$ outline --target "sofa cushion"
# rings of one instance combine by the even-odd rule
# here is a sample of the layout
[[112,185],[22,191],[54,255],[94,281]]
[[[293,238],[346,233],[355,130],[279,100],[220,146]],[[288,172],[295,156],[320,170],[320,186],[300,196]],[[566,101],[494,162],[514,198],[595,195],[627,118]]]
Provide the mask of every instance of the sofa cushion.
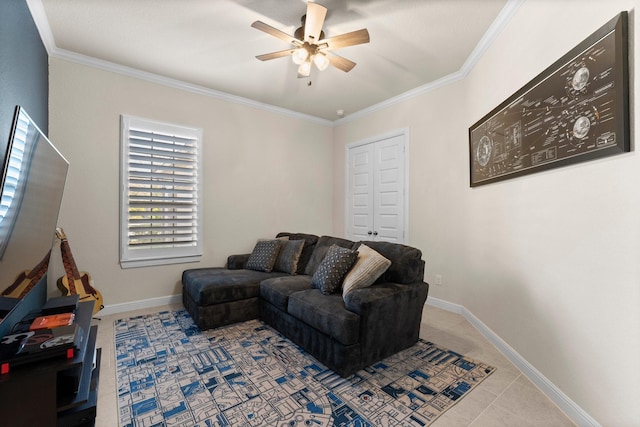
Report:
[[287,310],[288,299],[291,294],[304,290],[311,289],[311,277],[304,275],[297,275],[295,276],[285,276],[267,279],[262,281],[259,286],[259,294],[262,299],[270,303],[279,309],[286,312]]
[[203,306],[196,304],[185,291],[182,296],[184,306],[187,310],[198,327],[202,330],[210,329],[238,322],[242,322],[258,318],[259,314],[259,298],[249,298],[217,304]]
[[289,314],[330,337],[345,345],[351,345],[359,342],[360,328],[360,316],[346,309],[344,304],[344,300],[340,294],[328,295],[324,295],[317,289],[311,289],[293,293],[289,296],[288,306],[287,310]]
[[304,240],[304,245],[298,264],[297,270],[296,274],[305,274],[306,267],[313,252],[316,244],[318,241],[318,236],[310,234],[299,233],[279,232],[276,237],[289,237],[289,240]]
[[417,282],[422,282],[424,279],[424,261],[421,259],[422,253],[419,249],[401,244],[378,241],[363,241],[356,244],[356,249],[361,244],[365,244],[392,262],[390,266],[384,273],[375,283],[389,282],[396,283],[405,284]]
[[336,245],[345,248],[352,249],[356,243],[350,240],[328,236],[323,236],[318,239],[313,252],[305,270],[305,274],[313,276],[325,256],[327,251],[331,245]]
[[371,286],[391,265],[391,261],[384,257],[379,253],[366,245],[362,244],[358,248],[358,258],[355,264],[345,277],[343,283],[343,296],[355,289]]
[[280,244],[280,250],[274,265],[273,270],[296,275],[298,263],[304,246],[304,240],[283,240]]
[[268,273],[245,269],[233,270],[229,270],[225,268],[201,268],[199,269],[192,269],[184,271],[182,276],[183,292],[187,293],[197,305],[204,306],[225,302],[257,297],[259,294],[259,283],[263,280],[272,277],[276,277],[285,275],[285,273],[276,272]]
[[345,248],[340,247],[336,245],[331,245],[327,251],[325,257],[318,267],[312,278],[311,283],[312,286],[319,289],[325,295],[329,295],[335,293],[341,288],[342,282],[345,276],[357,260],[358,252]]
[[276,261],[281,245],[282,241],[277,239],[273,239],[269,240],[259,240],[256,244],[247,262],[246,267],[247,269],[266,272],[271,272]]

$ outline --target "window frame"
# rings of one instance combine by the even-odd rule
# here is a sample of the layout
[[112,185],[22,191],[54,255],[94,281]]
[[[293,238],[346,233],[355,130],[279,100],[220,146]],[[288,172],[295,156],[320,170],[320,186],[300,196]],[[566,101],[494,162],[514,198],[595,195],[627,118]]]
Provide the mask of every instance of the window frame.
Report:
[[[129,268],[195,262],[200,260],[203,252],[202,193],[202,160],[203,132],[202,128],[196,128],[162,122],[121,114],[120,157],[120,263],[122,268]],[[132,130],[158,134],[193,139],[196,145],[195,152],[196,157],[195,164],[195,195],[194,202],[195,211],[193,215],[195,219],[195,244],[187,246],[174,246],[139,248],[133,248],[129,243],[129,208],[131,197],[129,190],[131,134]]]

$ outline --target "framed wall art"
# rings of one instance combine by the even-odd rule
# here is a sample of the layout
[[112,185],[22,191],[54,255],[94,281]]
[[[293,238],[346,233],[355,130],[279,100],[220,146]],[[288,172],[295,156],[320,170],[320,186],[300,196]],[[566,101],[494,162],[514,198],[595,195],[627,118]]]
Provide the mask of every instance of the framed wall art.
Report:
[[473,187],[570,164],[630,151],[629,111],[628,32],[628,18],[626,10],[618,15],[541,73],[525,86],[469,128],[470,185]]

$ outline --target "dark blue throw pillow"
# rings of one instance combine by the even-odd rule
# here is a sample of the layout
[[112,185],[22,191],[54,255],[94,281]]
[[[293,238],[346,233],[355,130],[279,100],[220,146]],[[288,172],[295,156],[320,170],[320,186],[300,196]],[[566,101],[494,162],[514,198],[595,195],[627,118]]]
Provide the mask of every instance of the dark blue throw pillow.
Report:
[[322,261],[313,275],[311,282],[312,286],[319,289],[323,295],[329,295],[336,292],[341,288],[343,279],[347,273],[355,263],[358,257],[358,252],[350,249],[345,248],[335,245],[331,245]]
[[257,242],[247,262],[246,268],[252,270],[268,272],[272,271],[280,249],[280,241],[275,239],[271,240],[262,240]]

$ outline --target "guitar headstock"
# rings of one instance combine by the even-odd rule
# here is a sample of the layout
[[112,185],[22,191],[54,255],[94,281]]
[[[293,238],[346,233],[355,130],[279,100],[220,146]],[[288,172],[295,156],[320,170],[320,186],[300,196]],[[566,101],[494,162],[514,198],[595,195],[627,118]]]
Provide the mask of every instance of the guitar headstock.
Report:
[[57,227],[55,231],[56,237],[61,240],[66,240],[67,238],[62,228],[58,227]]

